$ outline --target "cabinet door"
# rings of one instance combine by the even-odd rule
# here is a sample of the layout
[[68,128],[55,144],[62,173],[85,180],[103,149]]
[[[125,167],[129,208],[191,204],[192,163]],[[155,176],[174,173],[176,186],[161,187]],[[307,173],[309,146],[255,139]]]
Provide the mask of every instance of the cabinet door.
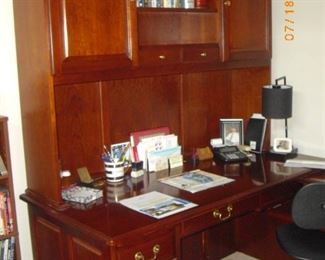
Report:
[[31,217],[32,230],[33,234],[33,242],[34,256],[36,260],[48,259],[49,260],[64,260],[64,250],[65,246],[64,243],[65,239],[64,238],[64,234],[60,227],[39,216]]
[[112,1],[108,0],[52,0],[50,3],[50,18],[51,24],[53,65],[54,74],[67,73],[76,73],[86,71],[91,71],[129,67],[136,58],[135,49],[132,43],[136,43],[136,31],[135,27],[136,21],[136,10],[135,1],[131,0]]
[[181,244],[181,250],[182,260],[190,260],[194,259],[198,260],[215,259],[220,259],[231,253],[235,250],[235,243],[234,239],[235,235],[234,223],[233,221],[229,221],[224,223],[214,226],[201,232],[195,233],[186,237],[182,239]]
[[264,59],[271,59],[271,5],[270,0],[222,0],[221,3],[222,16],[224,28],[223,47],[223,61],[232,60]]

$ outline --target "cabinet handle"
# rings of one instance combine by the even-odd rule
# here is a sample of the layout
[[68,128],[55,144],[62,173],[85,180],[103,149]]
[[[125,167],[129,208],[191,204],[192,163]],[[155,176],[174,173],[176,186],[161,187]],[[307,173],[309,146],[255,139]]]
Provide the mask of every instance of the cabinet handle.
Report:
[[[151,258],[150,259],[150,260],[154,260],[157,259],[158,255],[160,251],[160,246],[161,245],[158,244],[154,245],[152,249],[153,253],[153,257]],[[145,260],[145,258],[142,252],[140,251],[138,252],[134,255],[134,259],[137,260]]]
[[164,55],[160,55],[157,57],[161,60],[165,60],[166,58],[166,56]]
[[203,52],[201,53],[200,54],[201,57],[206,57],[207,55],[207,53],[205,52]]
[[225,216],[223,216],[221,212],[220,213],[219,209],[215,209],[213,212],[213,217],[218,219],[222,221],[224,221],[228,219],[232,216],[233,207],[232,205],[228,205],[227,208],[227,213],[229,213]]
[[230,5],[231,7],[231,2],[232,1],[228,0],[224,2],[224,5],[229,7]]

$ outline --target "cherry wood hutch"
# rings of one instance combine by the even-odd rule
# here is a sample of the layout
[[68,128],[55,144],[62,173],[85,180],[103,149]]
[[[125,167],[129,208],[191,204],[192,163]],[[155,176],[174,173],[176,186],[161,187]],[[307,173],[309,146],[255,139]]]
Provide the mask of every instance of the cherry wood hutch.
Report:
[[[103,145],[129,140],[129,132],[167,125],[173,133],[177,134],[185,156],[195,148],[208,146],[210,138],[219,136],[219,118],[240,118],[247,119],[254,113],[261,111],[261,87],[270,83],[271,37],[271,0],[207,0],[207,7],[190,9],[137,7],[135,0],[38,0],[28,1],[14,0],[14,11],[21,104],[28,187],[22,198],[28,201],[35,259],[133,259],[137,250],[148,256],[152,255],[152,243],[161,245],[160,259],[207,259],[207,255],[194,258],[196,245],[203,245],[209,236],[226,233],[229,229],[220,224],[208,234],[204,230],[218,223],[210,218],[211,208],[222,207],[223,215],[227,214],[228,199],[219,194],[214,202],[211,192],[193,199],[200,203],[200,212],[195,210],[161,221],[155,221],[125,209],[117,204],[106,202],[94,209],[82,210],[71,209],[61,198],[60,170],[71,170],[70,183],[77,181],[76,169],[85,165],[93,176],[103,175],[103,165],[100,157]],[[226,195],[234,199],[236,190],[245,194],[234,215],[245,214],[258,206],[254,203],[257,190],[248,190],[236,187]],[[210,249],[209,254],[221,256],[231,251],[228,246],[226,251],[223,242]],[[147,181],[141,192],[156,188],[158,184]],[[102,222],[98,221],[98,215],[107,218]],[[276,180],[271,186],[280,184]]]

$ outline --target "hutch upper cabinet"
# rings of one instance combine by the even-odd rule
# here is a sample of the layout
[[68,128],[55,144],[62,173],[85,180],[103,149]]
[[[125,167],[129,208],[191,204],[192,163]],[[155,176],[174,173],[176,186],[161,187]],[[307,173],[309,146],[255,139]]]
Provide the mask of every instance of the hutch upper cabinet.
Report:
[[229,60],[233,61],[238,60],[263,60],[271,58],[271,2],[268,0],[223,0],[222,7],[224,32],[223,43],[223,60],[225,61]]
[[259,112],[261,99],[260,92],[261,86],[270,82],[270,0],[207,0],[206,6],[199,8],[158,8],[137,6],[136,0],[38,0],[28,1],[14,0],[14,10],[21,107],[28,186],[27,193],[43,203],[58,208],[65,206],[61,196],[61,185],[60,170],[72,170],[72,181],[79,179],[75,169],[82,166],[87,166],[91,174],[102,173],[103,167],[100,157],[103,145],[128,140],[130,132],[167,125],[177,135],[185,153],[190,153],[194,148],[206,146],[209,140],[219,134],[217,125],[218,119],[223,117],[248,118],[254,113]]
[[51,38],[53,61],[53,74],[70,73],[78,73],[88,71],[105,70],[115,68],[125,68],[130,67],[136,60],[136,49],[134,44],[136,44],[135,13],[135,1],[118,0],[120,1],[100,0],[56,0],[49,3],[49,9],[51,32]]

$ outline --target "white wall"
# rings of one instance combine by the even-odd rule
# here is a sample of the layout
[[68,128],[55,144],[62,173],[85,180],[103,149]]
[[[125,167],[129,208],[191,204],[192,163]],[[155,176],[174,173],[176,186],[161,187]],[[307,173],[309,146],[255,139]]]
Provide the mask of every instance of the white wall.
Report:
[[0,114],[9,117],[9,129],[10,147],[15,195],[16,206],[18,221],[19,237],[21,250],[22,260],[33,260],[32,255],[30,234],[27,208],[27,204],[19,199],[19,195],[23,193],[26,188],[26,178],[24,158],[22,132],[18,85],[16,58],[15,41],[12,4],[12,0],[0,0],[0,40],[1,38],[0,55]]
[[[284,14],[285,12],[284,0],[272,0],[273,11],[273,43],[272,76],[273,80],[284,75],[287,76],[287,84],[293,85],[293,117],[288,121],[289,127],[289,137],[293,139],[294,145],[298,148],[301,153],[325,157],[325,0],[293,0],[295,5],[293,6],[294,14],[289,16]],[[284,32],[285,18],[291,18],[294,22],[294,41],[288,41],[284,40]],[[272,120],[272,137],[284,137],[283,120]]]
[[[286,75],[288,83],[294,86],[293,118],[289,120],[289,135],[301,152],[325,157],[325,0],[294,0],[295,4],[294,8],[295,12],[294,16],[295,40],[290,42],[284,41],[284,11],[283,0],[272,0],[273,14],[273,44],[272,79]],[[12,0],[0,0],[0,36],[1,40],[0,57],[0,114],[8,116],[9,120],[10,141],[17,212],[21,246],[22,260],[28,260],[32,258],[28,218],[26,204],[17,197],[23,193],[26,187],[26,183],[20,112],[17,72],[16,68],[15,45],[12,5]],[[281,120],[272,120],[272,136],[283,136],[283,129]]]

